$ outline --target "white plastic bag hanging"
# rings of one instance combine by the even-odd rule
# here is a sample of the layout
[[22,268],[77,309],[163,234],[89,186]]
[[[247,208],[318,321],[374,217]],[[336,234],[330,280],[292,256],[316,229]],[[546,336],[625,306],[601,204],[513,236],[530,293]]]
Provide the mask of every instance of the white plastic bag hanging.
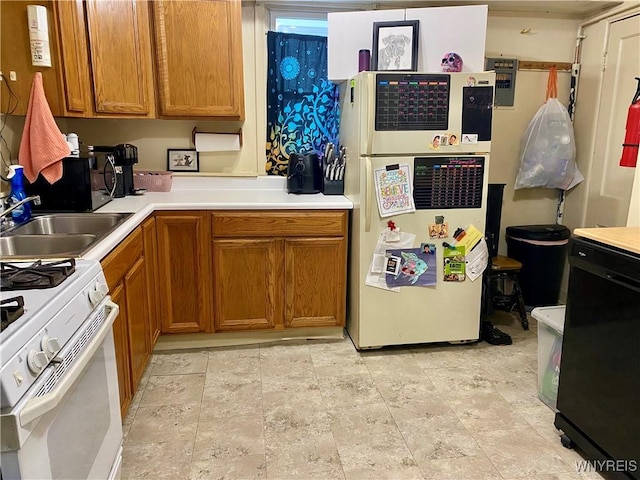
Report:
[[575,160],[576,150],[572,122],[565,107],[557,100],[557,70],[552,66],[549,75],[547,89],[547,99],[544,105],[539,109],[522,136],[521,143],[520,169],[516,178],[515,189],[541,187],[568,190],[584,179],[576,166]]

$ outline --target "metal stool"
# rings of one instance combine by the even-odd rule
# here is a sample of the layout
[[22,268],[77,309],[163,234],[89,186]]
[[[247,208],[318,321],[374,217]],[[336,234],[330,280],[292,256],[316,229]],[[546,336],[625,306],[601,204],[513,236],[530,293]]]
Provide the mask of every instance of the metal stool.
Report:
[[[521,323],[524,330],[528,330],[529,326],[524,301],[518,280],[518,275],[523,265],[518,261],[509,257],[498,255],[491,258],[491,268],[486,270],[483,279],[483,310],[485,314],[491,314],[495,308],[511,312],[517,307],[521,319]],[[507,282],[511,283],[510,291],[508,293]]]

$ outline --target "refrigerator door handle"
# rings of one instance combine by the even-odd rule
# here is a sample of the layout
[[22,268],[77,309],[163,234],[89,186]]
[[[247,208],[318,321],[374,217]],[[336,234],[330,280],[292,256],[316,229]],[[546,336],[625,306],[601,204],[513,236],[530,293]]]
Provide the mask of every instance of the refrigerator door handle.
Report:
[[[373,147],[373,132],[375,132],[375,93],[373,93],[368,96],[369,100],[367,106],[366,119],[367,117],[367,132],[371,132],[371,134],[366,135],[367,140],[366,149],[365,153],[371,156]],[[375,92],[375,75],[368,78],[369,84],[367,87],[369,92]]]
[[365,176],[366,180],[365,205],[365,232],[369,232],[371,228],[371,200],[373,187],[372,186],[372,166],[370,157],[365,157]]

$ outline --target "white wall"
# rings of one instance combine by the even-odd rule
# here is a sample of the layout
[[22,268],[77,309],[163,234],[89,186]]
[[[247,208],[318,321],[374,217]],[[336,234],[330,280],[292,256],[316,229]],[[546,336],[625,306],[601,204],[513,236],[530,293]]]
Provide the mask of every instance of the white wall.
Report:
[[[514,191],[515,180],[520,164],[520,139],[523,131],[545,100],[548,71],[517,71],[514,107],[497,107],[494,112],[491,164],[489,172],[490,183],[505,183],[501,224],[502,228],[499,249],[500,253],[506,254],[505,230],[506,226],[555,223],[558,194],[556,190],[539,188]],[[516,58],[523,60],[558,62],[573,62],[578,20],[490,14],[488,20],[486,47],[486,57]],[[565,105],[568,101],[570,73],[558,72],[558,98]]]

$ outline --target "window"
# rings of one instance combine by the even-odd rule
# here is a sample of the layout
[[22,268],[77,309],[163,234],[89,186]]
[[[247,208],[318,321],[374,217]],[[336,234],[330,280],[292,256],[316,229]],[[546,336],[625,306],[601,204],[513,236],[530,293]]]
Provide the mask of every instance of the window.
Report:
[[328,29],[327,14],[318,12],[304,12],[284,11],[270,10],[270,16],[271,22],[270,30],[278,32],[313,35],[326,37]]

